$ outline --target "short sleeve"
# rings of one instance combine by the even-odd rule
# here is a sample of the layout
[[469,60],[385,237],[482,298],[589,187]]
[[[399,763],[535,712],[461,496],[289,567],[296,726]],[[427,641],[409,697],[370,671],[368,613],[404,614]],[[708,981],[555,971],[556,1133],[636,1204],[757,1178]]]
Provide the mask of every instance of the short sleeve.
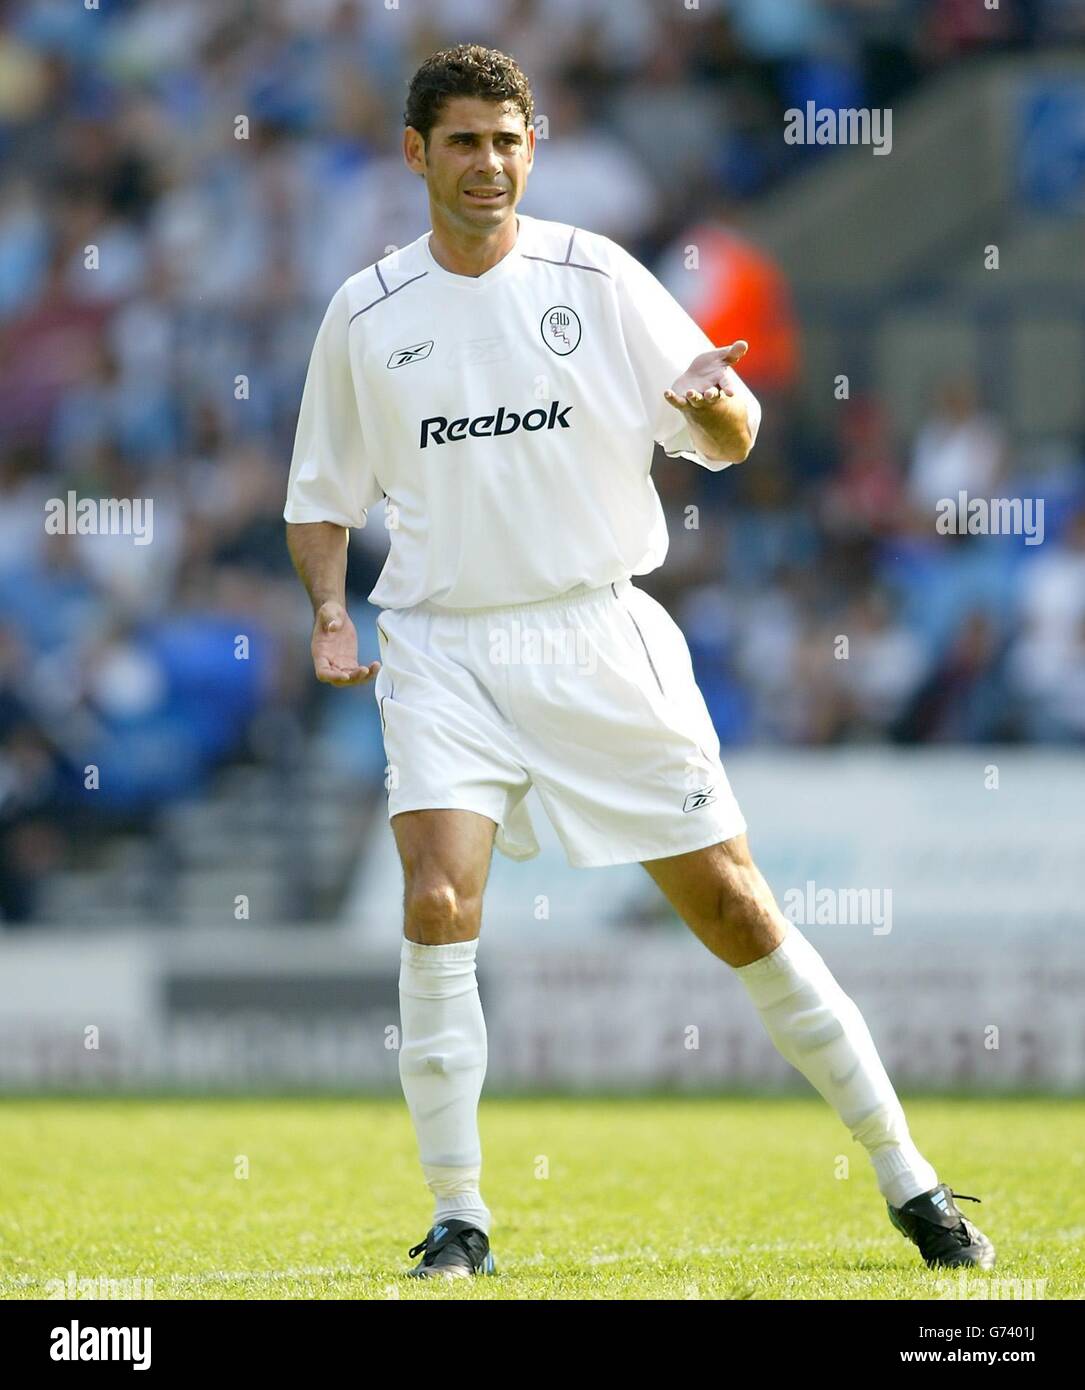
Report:
[[366,453],[348,347],[349,315],[345,291],[340,289],[333,298],[325,314],[312,351],[301,403],[283,517],[288,523],[331,522],[354,527],[365,526],[367,510],[384,496]]
[[[665,400],[663,392],[686,370],[695,357],[717,346],[655,276],[622,248],[618,247],[617,289],[626,344],[644,403],[652,423],[652,435],[669,456],[683,456],[715,472],[730,466],[729,461],[708,459],[695,448],[686,418]],[[731,373],[736,391],[746,395],[751,436],[755,440],[761,419],[761,404],[733,369]]]

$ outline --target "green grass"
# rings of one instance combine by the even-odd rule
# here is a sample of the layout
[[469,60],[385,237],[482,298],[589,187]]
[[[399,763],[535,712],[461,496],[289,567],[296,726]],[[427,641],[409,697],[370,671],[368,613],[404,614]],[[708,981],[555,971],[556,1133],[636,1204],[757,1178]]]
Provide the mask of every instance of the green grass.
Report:
[[[423,1238],[432,1216],[402,1100],[238,1099],[14,1099],[0,1102],[0,1297],[47,1297],[47,1279],[149,1277],[157,1299],[328,1298],[767,1298],[918,1299],[939,1297],[938,1278],[890,1225],[864,1153],[818,1099],[663,1099],[483,1100],[484,1196],[492,1210],[498,1278],[435,1284],[403,1279],[407,1247]],[[1085,1287],[1085,1100],[910,1100],[905,1104],[913,1134],[946,1182],[983,1198],[983,1206],[961,1205],[995,1240],[999,1278],[1046,1279],[1046,1298],[1082,1298]],[[248,1158],[249,1178],[234,1176],[238,1155]],[[836,1177],[838,1154],[850,1161],[850,1177]]]

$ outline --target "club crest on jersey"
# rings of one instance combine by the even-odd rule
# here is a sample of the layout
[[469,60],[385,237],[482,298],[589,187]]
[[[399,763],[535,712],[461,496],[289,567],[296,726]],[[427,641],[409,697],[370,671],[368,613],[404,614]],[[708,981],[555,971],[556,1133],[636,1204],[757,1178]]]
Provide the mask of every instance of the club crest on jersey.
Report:
[[423,360],[429,356],[434,346],[434,339],[422,343],[398,349],[392,353],[386,365],[388,369],[393,369],[419,361]]
[[690,812],[712,803],[717,799],[714,794],[714,786],[710,785],[687,794],[683,807],[683,812]]
[[543,315],[539,326],[545,344],[558,355],[569,355],[579,344],[582,334],[581,321],[574,310],[564,305],[550,307]]

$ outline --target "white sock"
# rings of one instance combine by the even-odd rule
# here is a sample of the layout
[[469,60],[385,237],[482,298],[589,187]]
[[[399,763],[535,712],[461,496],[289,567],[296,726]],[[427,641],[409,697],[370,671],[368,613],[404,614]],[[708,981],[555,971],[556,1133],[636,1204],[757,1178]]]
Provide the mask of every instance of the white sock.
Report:
[[875,1171],[880,1192],[895,1207],[939,1185],[936,1172],[912,1142],[902,1108],[858,1007],[838,985],[819,953],[792,923],[780,945],[766,956],[734,971],[747,989],[778,1051],[810,1081],[867,1151]]
[[487,1064],[487,1035],[477,984],[475,965],[477,940],[428,946],[403,939],[399,983],[401,1021],[400,1078],[417,1137],[424,1177],[435,1199],[434,1223],[446,1218],[464,1219],[489,1234],[491,1215],[480,1196],[481,1148],[477,1122],[477,1110]]

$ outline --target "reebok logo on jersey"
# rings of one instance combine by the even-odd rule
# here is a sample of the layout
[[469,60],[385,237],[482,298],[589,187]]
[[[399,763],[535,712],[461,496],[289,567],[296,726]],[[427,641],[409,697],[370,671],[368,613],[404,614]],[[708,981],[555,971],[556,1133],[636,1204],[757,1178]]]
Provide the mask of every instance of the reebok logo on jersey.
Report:
[[432,442],[439,445],[464,439],[469,435],[475,437],[509,435],[522,428],[529,431],[570,427],[566,418],[573,407],[569,404],[562,409],[560,401],[553,401],[548,411],[544,409],[531,410],[522,416],[501,406],[495,415],[481,415],[473,418],[461,417],[450,422],[446,417],[429,417],[421,422],[420,448],[425,449]]
[[429,356],[434,346],[434,339],[422,343],[398,349],[392,353],[386,365],[388,369],[395,369],[411,363],[423,360]]

